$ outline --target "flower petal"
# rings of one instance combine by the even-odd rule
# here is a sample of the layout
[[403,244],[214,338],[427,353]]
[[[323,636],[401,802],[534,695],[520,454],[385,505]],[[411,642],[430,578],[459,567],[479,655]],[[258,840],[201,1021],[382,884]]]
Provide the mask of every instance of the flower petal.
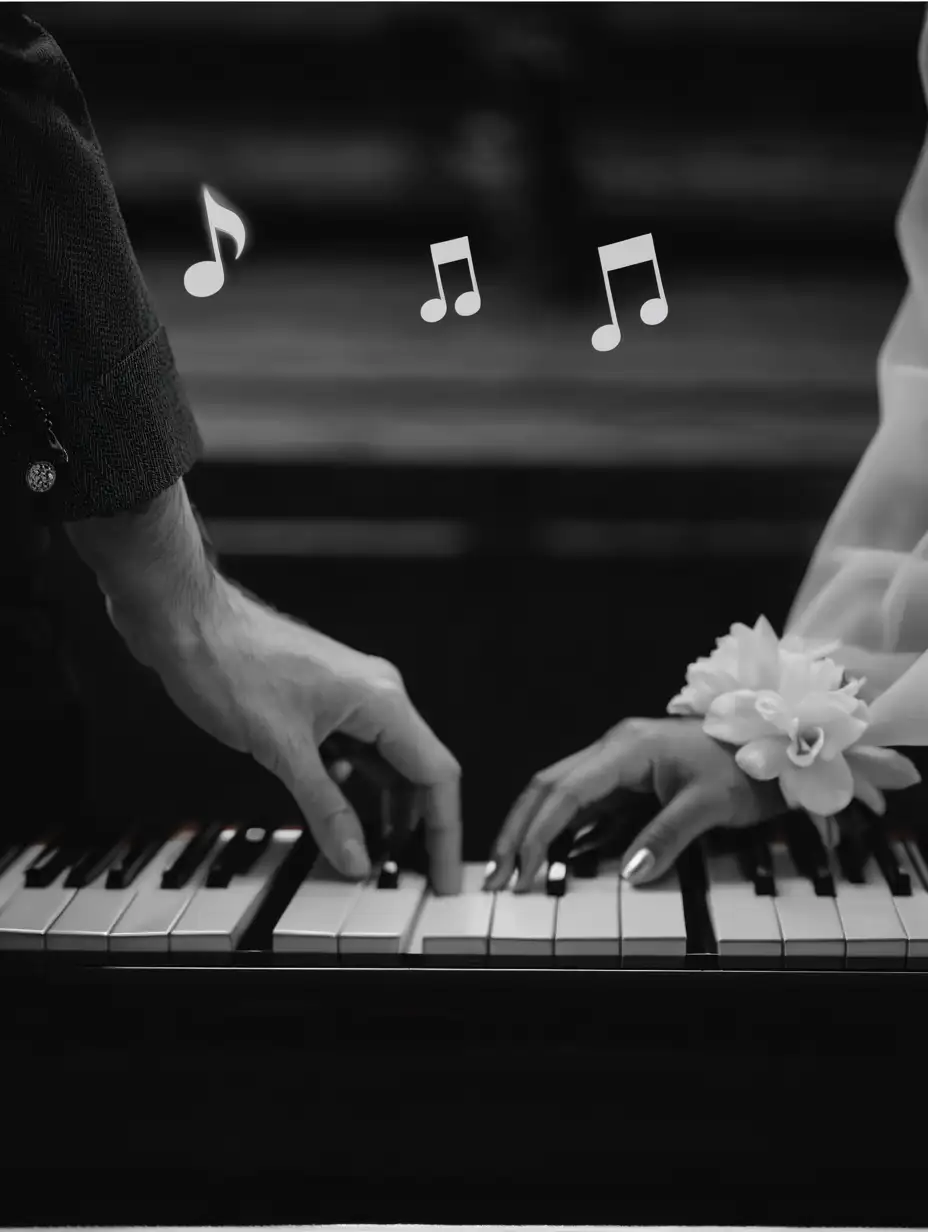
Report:
[[870,782],[854,772],[854,797],[860,800],[873,812],[881,816],[885,814],[886,806],[885,798],[882,792]]
[[814,813],[808,813],[809,818],[815,826],[822,840],[823,844],[827,850],[835,850],[840,840],[840,829],[834,817],[830,815],[822,815]]
[[794,716],[782,698],[778,693],[768,690],[763,690],[756,695],[755,708],[758,714],[774,729],[785,734],[790,734],[794,725]]
[[779,640],[767,617],[761,616],[756,622],[753,630],[740,642],[739,671],[739,680],[743,688],[772,689],[777,685],[779,673]]
[[768,781],[778,777],[788,762],[786,754],[787,744],[786,737],[779,735],[769,735],[750,741],[742,746],[736,754],[735,759],[740,768],[752,778],[763,781]]
[[700,712],[686,698],[685,689],[667,702],[667,714],[685,718],[693,718],[698,717]]
[[752,690],[738,690],[720,695],[714,700],[709,708],[702,729],[709,735],[726,742],[740,745],[771,733],[771,725],[757,712],[756,703],[757,694]]
[[840,640],[825,641],[818,638],[807,638],[794,634],[790,634],[783,638],[780,643],[781,648],[792,653],[803,654],[813,659],[829,657],[842,646]]
[[793,765],[803,768],[810,766],[818,757],[824,745],[825,739],[825,731],[820,727],[815,728],[808,728],[801,732],[797,730],[789,742],[787,749],[787,757]]
[[817,760],[809,767],[799,768],[791,764],[780,774],[780,786],[786,796],[808,811],[827,815],[839,812],[847,806],[853,797],[853,776],[850,768],[842,753],[829,761]]
[[855,776],[865,777],[874,787],[885,789],[899,789],[914,785],[922,781],[919,771],[909,759],[895,750],[866,745],[850,748],[845,755]]
[[839,753],[854,745],[866,732],[868,724],[864,718],[846,713],[841,707],[833,707],[820,695],[813,695],[803,701],[797,709],[800,731],[822,730],[824,739],[819,755],[825,760],[830,760]]
[[666,712],[671,715],[692,717],[705,713],[697,709],[694,703],[693,690],[686,688],[668,702]]

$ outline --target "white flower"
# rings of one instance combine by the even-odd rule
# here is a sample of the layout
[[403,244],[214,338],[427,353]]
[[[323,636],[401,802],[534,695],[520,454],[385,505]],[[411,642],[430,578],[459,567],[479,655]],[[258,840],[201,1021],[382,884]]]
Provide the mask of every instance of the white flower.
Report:
[[831,659],[815,659],[808,653],[779,648],[777,677],[775,687],[737,688],[714,698],[702,727],[709,736],[739,746],[735,761],[747,774],[759,780],[778,780],[786,804],[824,817],[842,811],[856,795],[877,814],[886,811],[882,789],[900,788],[920,782],[920,775],[909,760],[893,750],[860,743],[870,721],[867,705],[857,697],[862,680],[844,682],[844,670]]
[[741,689],[777,689],[782,653],[805,655],[811,659],[821,658],[837,648],[838,643],[804,639],[792,636],[780,642],[768,620],[761,615],[753,628],[741,623],[732,624],[728,635],[716,640],[716,649],[707,657],[699,658],[687,668],[686,687],[672,699],[667,708],[668,713],[675,715],[705,715],[717,697]]

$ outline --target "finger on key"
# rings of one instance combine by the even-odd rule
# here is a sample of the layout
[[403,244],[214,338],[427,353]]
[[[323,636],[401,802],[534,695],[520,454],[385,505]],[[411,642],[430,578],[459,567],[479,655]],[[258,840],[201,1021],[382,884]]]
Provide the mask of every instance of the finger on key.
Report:
[[438,895],[458,894],[461,890],[463,873],[462,852],[462,833],[459,779],[421,788],[423,805],[426,847],[429,861],[431,889]]
[[460,766],[452,754],[431,730],[406,696],[395,695],[386,706],[377,746],[388,762],[411,782],[420,786],[432,890],[438,894],[457,894],[463,880],[460,799]]
[[581,810],[612,794],[620,787],[639,788],[650,780],[652,764],[646,743],[630,729],[618,728],[610,732],[606,740],[587,752],[562,778],[536,812],[527,829],[519,851],[520,876],[515,889],[520,892],[530,888],[550,844]]
[[345,876],[361,878],[370,872],[370,864],[360,820],[351,806],[327,772],[315,748],[310,745],[299,755],[297,750],[288,748],[279,762],[278,776],[294,797],[323,855]]
[[519,876],[514,888],[516,892],[525,892],[533,888],[539,870],[546,857],[549,845],[561,835],[583,806],[584,800],[575,792],[572,778],[552,788],[533,817],[519,851]]
[[343,783],[351,776],[353,768],[350,761],[344,760],[339,760],[328,765],[327,768],[329,774],[336,783]]
[[727,820],[723,815],[724,808],[715,791],[704,784],[691,783],[670,800],[653,821],[640,833],[625,856],[621,875],[632,884],[637,885],[656,880],[670,869],[682,852],[699,836]]
[[582,761],[597,744],[569,756],[539,772],[517,799],[506,818],[494,846],[483,889],[494,891],[503,889],[511,879],[523,834],[530,823],[538,807],[560,777]]

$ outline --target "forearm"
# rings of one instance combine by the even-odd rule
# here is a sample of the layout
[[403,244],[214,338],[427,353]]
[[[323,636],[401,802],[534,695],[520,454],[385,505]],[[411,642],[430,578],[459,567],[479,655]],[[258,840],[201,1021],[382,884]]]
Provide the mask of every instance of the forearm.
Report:
[[180,636],[195,631],[198,622],[210,607],[218,579],[182,479],[140,509],[110,517],[90,518],[66,524],[66,531],[79,556],[94,573],[118,621],[120,616],[155,636]]

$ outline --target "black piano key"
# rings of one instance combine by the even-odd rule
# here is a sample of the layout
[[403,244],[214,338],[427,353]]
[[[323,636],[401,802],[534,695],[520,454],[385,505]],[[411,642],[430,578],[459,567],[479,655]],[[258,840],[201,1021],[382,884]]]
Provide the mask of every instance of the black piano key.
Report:
[[738,865],[744,879],[752,884],[756,895],[772,897],[776,895],[776,887],[774,881],[771,856],[767,843],[752,831],[746,831],[735,849]]
[[567,881],[567,867],[565,861],[557,860],[549,863],[546,876],[545,892],[548,896],[561,897],[566,893]]
[[26,870],[24,881],[27,888],[44,888],[48,886],[80,857],[80,851],[73,845],[63,843],[47,845]]
[[548,863],[545,890],[547,895],[555,897],[561,897],[566,893],[567,879],[567,864],[571,849],[574,845],[575,837],[571,828],[560,833],[549,846],[547,854]]
[[216,842],[223,827],[222,823],[212,823],[196,833],[172,865],[163,872],[160,885],[166,889],[179,889],[186,885],[197,869],[209,854]]
[[867,839],[869,848],[890,888],[891,893],[895,896],[904,897],[911,896],[912,888],[909,873],[901,867],[880,823],[877,821],[868,828]]
[[750,847],[753,869],[753,879],[756,895],[771,897],[776,896],[776,888],[773,871],[772,857],[767,843],[754,835],[751,840]]
[[583,879],[591,879],[597,876],[599,868],[599,854],[597,850],[587,850],[575,856],[570,856],[569,865],[571,876]]
[[245,855],[247,826],[241,825],[236,830],[232,837],[220,846],[211,863],[205,881],[206,886],[212,888],[226,888],[237,871],[239,862]]
[[852,835],[843,835],[836,849],[836,855],[843,874],[850,883],[861,885],[866,883],[865,868],[868,853],[864,849],[858,836]]
[[267,848],[271,840],[272,830],[264,827],[242,826],[235,834],[220,850],[215,857],[206,877],[206,886],[212,888],[227,888],[235,877],[244,875],[251,869],[258,858]]
[[64,883],[66,888],[83,888],[103,873],[116,858],[124,847],[124,842],[101,841],[88,847],[74,863]]
[[117,857],[108,872],[105,885],[109,889],[124,889],[130,886],[163,846],[167,836],[162,832],[148,832],[131,839]]
[[799,873],[812,881],[817,897],[835,897],[835,888],[828,853],[813,822],[803,813],[791,813],[785,821],[784,828],[787,845]]
[[399,885],[399,867],[395,860],[389,859],[384,861],[381,868],[378,876],[377,885],[377,889],[396,889]]
[[687,936],[687,955],[685,963],[686,967],[707,968],[718,968],[718,951],[707,900],[707,890],[708,882],[704,859],[702,841],[696,840],[684,851],[675,863],[682,896]]
[[246,828],[244,845],[240,850],[235,866],[233,876],[242,876],[248,873],[252,869],[259,858],[269,847],[273,834],[273,827],[256,826]]
[[380,803],[381,832],[379,837],[383,861],[406,865],[405,857],[412,838],[417,828],[419,793],[415,786],[403,781],[382,789]]

